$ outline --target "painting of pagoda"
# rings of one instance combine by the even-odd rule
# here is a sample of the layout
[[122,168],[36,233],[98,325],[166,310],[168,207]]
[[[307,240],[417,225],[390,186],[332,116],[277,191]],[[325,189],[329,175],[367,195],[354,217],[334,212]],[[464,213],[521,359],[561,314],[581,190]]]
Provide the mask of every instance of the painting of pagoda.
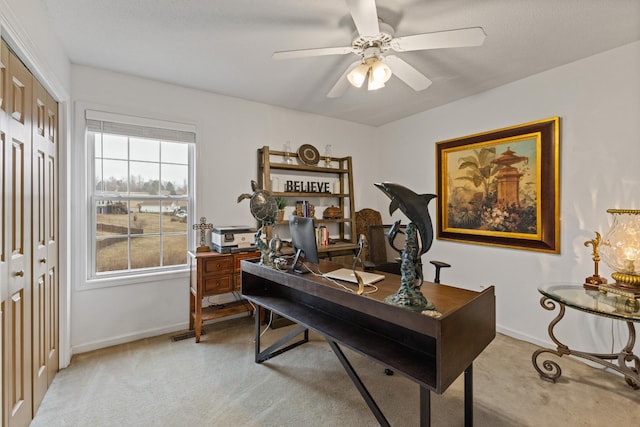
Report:
[[459,150],[448,153],[446,161],[447,167],[448,193],[446,195],[448,227],[483,232],[537,234],[538,200],[540,182],[537,138],[530,136],[517,140],[510,140],[504,143],[479,144],[475,146],[466,146]]

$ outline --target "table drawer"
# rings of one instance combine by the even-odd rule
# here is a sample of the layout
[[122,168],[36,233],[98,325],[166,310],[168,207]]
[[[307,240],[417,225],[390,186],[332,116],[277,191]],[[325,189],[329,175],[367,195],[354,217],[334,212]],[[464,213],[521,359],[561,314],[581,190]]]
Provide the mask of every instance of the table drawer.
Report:
[[223,257],[217,257],[209,259],[205,259],[202,261],[203,265],[203,275],[232,272],[233,266],[233,260],[232,256],[225,256]]
[[231,274],[228,275],[207,277],[203,278],[203,295],[211,294],[215,294],[231,292],[233,289],[233,278]]

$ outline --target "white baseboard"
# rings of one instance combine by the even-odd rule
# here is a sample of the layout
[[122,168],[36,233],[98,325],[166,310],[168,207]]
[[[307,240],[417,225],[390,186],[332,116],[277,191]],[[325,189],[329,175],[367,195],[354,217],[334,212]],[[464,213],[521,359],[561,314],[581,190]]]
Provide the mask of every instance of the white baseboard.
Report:
[[[496,331],[504,335],[517,339],[528,342],[543,348],[550,349],[556,349],[556,344],[551,341],[544,341],[505,327],[496,326]],[[593,368],[600,369],[619,376],[623,376],[624,375],[599,363],[574,355],[567,355],[563,357],[583,363]]]
[[502,334],[519,340],[528,342],[541,347],[550,347],[555,348],[555,344],[551,341],[547,341],[539,339],[512,329],[498,325],[496,325],[496,331]]
[[[157,336],[174,332],[183,331],[188,329],[188,322],[181,323],[137,332],[114,337],[104,340],[96,341],[72,347],[71,350],[71,355],[92,351],[134,341],[141,339]],[[555,344],[550,341],[544,341],[520,332],[500,325],[496,325],[496,331],[501,334],[545,348],[555,348]],[[248,313],[239,313],[239,314],[207,322],[204,324],[211,324],[236,318],[248,316]],[[577,357],[569,355],[570,359],[582,362],[590,366],[604,369],[602,365]],[[605,369],[610,372],[618,375],[622,374],[609,369]],[[61,366],[62,369],[67,366]]]
[[90,342],[75,346],[72,346],[71,351],[72,355],[100,349],[112,346],[126,343],[142,339],[184,330],[188,329],[188,322],[180,323],[179,324],[169,325],[159,328],[150,329],[122,335],[103,340]]
[[[188,330],[189,324],[187,322],[169,325],[163,327],[134,332],[130,334],[126,334],[102,340],[90,342],[71,347],[71,355],[92,351],[117,345],[135,341],[141,339],[153,337],[170,333]],[[236,318],[249,316],[249,313],[241,313],[234,315],[209,321],[204,323],[204,325],[211,324]]]
[[[92,351],[112,346],[126,343],[142,339],[184,330],[188,329],[188,322],[164,326],[163,327],[134,332],[134,333],[117,336],[102,340],[90,342],[71,347],[71,355]],[[513,338],[532,343],[541,347],[555,347],[551,341],[546,342],[512,329],[497,325],[496,328],[497,332]],[[236,315],[214,320],[206,323],[209,324],[241,317],[247,316],[246,312]]]

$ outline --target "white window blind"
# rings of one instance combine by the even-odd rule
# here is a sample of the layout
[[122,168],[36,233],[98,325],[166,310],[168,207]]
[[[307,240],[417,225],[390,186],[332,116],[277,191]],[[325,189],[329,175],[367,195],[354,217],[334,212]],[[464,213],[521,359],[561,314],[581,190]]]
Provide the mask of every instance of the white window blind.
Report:
[[111,113],[90,110],[86,110],[86,116],[87,130],[107,133],[177,142],[194,143],[196,142],[195,126],[179,123],[162,121],[151,119],[127,116]]

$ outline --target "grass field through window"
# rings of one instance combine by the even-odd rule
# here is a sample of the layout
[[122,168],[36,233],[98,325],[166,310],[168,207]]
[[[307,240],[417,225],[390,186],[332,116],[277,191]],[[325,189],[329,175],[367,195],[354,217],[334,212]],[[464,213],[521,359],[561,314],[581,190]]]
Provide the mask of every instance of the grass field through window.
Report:
[[[187,260],[187,226],[186,217],[181,218],[171,215],[149,212],[131,212],[127,214],[96,214],[96,272],[110,272],[166,266],[185,265]],[[131,258],[131,266],[127,265]]]

